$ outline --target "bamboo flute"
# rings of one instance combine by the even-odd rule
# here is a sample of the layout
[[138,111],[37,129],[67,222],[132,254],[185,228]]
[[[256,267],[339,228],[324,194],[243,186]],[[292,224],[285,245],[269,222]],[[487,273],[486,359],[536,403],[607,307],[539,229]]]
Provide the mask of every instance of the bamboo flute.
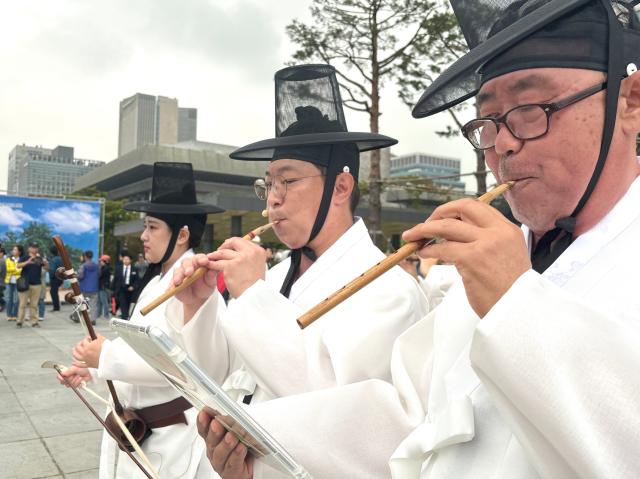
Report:
[[[187,278],[178,286],[167,291],[139,311],[144,316],[146,315],[175,295],[187,288],[203,276],[208,269],[204,267],[199,267],[194,273],[194,274]],[[275,225],[278,221],[275,221],[259,227],[251,231],[242,237],[244,239],[249,241],[261,234],[267,231]]]
[[[298,324],[302,330],[311,324],[320,317],[351,296],[409,256],[426,246],[434,243],[439,239],[435,238],[427,241],[418,241],[406,243],[393,254],[387,257],[358,277],[312,308],[297,319]],[[498,185],[490,191],[479,197],[478,200],[484,203],[489,203],[501,195],[516,183],[512,181]]]

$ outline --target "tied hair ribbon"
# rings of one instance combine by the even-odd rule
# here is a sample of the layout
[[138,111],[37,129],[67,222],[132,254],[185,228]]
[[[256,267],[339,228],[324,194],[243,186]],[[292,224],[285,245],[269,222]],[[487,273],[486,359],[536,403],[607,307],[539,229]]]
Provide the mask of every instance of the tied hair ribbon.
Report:
[[299,249],[292,250],[291,255],[291,263],[280,292],[283,295],[288,298],[292,287],[296,279],[297,271],[298,273],[303,253],[312,263],[318,259],[315,253],[310,247],[305,246]]
[[542,236],[532,251],[531,258],[532,267],[537,272],[541,274],[554,263],[557,258],[570,246],[573,241],[573,235],[575,227],[575,218],[571,217],[566,217],[556,221],[556,228],[547,232]]

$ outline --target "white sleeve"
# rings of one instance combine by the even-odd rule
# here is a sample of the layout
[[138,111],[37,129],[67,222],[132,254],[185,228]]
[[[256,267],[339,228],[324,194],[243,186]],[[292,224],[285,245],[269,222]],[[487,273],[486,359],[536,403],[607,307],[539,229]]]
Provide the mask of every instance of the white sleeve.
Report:
[[418,321],[428,312],[426,300],[415,280],[398,267],[393,271],[389,271],[386,277],[379,278],[335,309],[336,315],[331,318],[323,334],[323,341],[329,353],[337,384],[347,384],[368,379],[380,379],[391,380],[390,369],[391,355],[394,343],[401,334]]
[[396,338],[424,313],[426,307],[422,293],[410,277],[400,276],[411,287],[407,289],[397,288],[398,294],[390,295],[378,288],[362,291],[339,306],[333,311],[322,333],[322,341],[330,359],[330,364],[311,363],[307,351],[307,336],[298,326],[296,320],[304,311],[282,295],[274,291],[264,281],[259,281],[243,293],[242,297],[230,304],[224,327],[228,338],[260,386],[276,396],[286,396],[324,387],[346,384],[373,378],[391,379],[389,369],[392,347]]
[[430,310],[433,310],[443,299],[451,287],[460,277],[455,267],[451,265],[434,265],[429,268],[427,276],[419,279],[419,283],[428,299]]
[[166,380],[150,366],[121,338],[117,338],[113,340],[106,340],[103,342],[97,370],[91,370],[96,372],[99,379],[108,380],[115,380],[143,386],[154,387],[167,387]]
[[639,476],[640,464],[640,323],[588,307],[578,298],[562,290],[533,271],[529,271],[520,278],[479,324],[472,344],[471,359],[474,368],[524,449],[529,459],[543,477],[623,478]]
[[226,335],[231,345],[241,357],[249,370],[253,373],[258,384],[272,394],[278,396],[300,393],[305,391],[308,377],[303,333],[295,319],[302,314],[302,310],[286,298],[269,287],[263,280],[259,280],[243,293],[241,297],[231,302],[223,323]]
[[200,308],[188,323],[184,323],[183,303],[174,298],[169,300],[165,312],[167,322],[169,326],[169,334],[176,343],[180,345],[197,364],[213,379],[221,384],[224,380],[228,373],[230,364],[230,356],[227,341],[220,325],[220,320],[224,316],[226,307],[221,295],[216,291]]
[[[388,383],[378,380],[369,380],[364,382],[266,401],[249,407],[249,412],[313,477],[324,478],[344,477],[354,479],[389,478],[390,474],[387,462],[398,443],[412,430],[394,388]],[[253,479],[275,479],[283,476],[264,465],[257,464]]]

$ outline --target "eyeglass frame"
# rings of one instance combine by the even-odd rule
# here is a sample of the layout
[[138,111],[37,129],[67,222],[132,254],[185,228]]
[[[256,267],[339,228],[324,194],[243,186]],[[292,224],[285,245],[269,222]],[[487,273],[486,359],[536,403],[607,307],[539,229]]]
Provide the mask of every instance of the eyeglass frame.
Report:
[[[259,199],[264,201],[268,199],[269,195],[272,190],[272,186],[273,182],[269,185],[266,180],[266,178],[259,178],[254,181],[254,191],[256,195]],[[286,178],[281,175],[276,175],[272,177],[276,182],[279,177],[281,180],[281,182],[284,186],[284,191],[282,195],[277,197],[282,201],[286,196],[288,188],[288,184],[297,182],[304,179],[318,177],[322,177],[327,176],[323,173],[320,174],[293,178]],[[265,194],[263,198],[258,192],[258,188],[264,188]],[[260,181],[264,182],[264,186],[257,186]]]
[[[469,136],[469,127],[472,123],[480,121],[488,121],[494,124],[496,129],[496,139],[500,130],[499,125],[504,125],[512,136],[517,139],[523,141],[538,139],[546,135],[549,131],[551,115],[567,107],[606,89],[607,83],[606,81],[569,96],[568,98],[551,103],[534,103],[519,105],[511,109],[502,115],[496,118],[488,117],[482,117],[471,120],[461,127],[462,134],[476,150],[483,151],[495,147],[495,139],[491,146],[484,147],[476,146]],[[546,115],[546,127],[544,132],[539,135],[528,138],[521,138],[514,133],[506,120],[509,114],[516,110],[527,107],[540,107]]]

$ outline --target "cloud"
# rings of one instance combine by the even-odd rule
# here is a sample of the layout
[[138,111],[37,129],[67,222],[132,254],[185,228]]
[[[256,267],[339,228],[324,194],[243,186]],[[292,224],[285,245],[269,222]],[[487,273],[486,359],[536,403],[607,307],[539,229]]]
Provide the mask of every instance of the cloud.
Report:
[[21,226],[24,223],[35,220],[34,218],[27,213],[19,209],[13,208],[7,205],[0,205],[0,225],[6,226],[10,228],[22,229]]
[[97,212],[92,205],[78,202],[73,204],[44,212],[41,217],[42,221],[50,224],[53,230],[61,234],[82,234],[98,230],[100,225],[100,218],[99,209]]
[[[159,61],[170,71],[176,58],[194,57],[202,64],[233,69],[248,77],[263,81],[263,74],[269,76],[280,63],[279,54],[284,28],[272,19],[273,14],[266,5],[248,0],[237,0],[228,4],[204,0],[190,0],[186,2],[171,0],[145,0],[134,2],[119,0],[98,3],[69,0],[63,2],[54,20],[41,24],[39,30],[29,43],[29,51],[38,52],[41,57],[53,59],[53,67],[61,64],[56,74],[66,75],[71,64],[80,75],[98,76],[123,69],[126,65],[140,61]],[[60,52],[65,52],[62,62]]]

